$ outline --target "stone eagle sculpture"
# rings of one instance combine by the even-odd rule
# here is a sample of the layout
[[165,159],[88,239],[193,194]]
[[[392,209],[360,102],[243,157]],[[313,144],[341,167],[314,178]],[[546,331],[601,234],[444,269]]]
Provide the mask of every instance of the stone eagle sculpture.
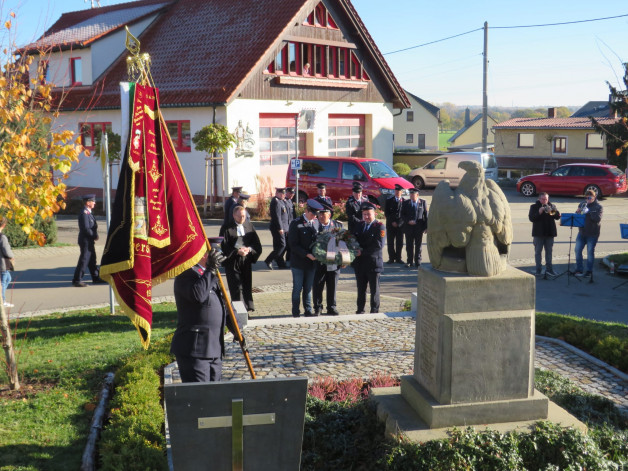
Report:
[[427,239],[427,246],[431,264],[436,269],[443,271],[462,272],[472,275],[489,277],[496,275],[505,270],[513,234],[509,203],[501,189],[494,181],[485,179],[484,170],[479,162],[471,161],[459,162],[459,167],[466,171],[455,191],[451,189],[448,181],[441,181],[435,189],[430,208]]

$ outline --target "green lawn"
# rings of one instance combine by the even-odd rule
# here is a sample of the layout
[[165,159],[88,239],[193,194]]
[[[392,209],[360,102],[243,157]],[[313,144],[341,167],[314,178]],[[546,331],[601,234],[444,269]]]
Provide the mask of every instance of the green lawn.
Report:
[[457,132],[454,131],[447,131],[443,132],[439,132],[439,149],[442,150],[446,150],[449,145],[447,141],[450,138]]

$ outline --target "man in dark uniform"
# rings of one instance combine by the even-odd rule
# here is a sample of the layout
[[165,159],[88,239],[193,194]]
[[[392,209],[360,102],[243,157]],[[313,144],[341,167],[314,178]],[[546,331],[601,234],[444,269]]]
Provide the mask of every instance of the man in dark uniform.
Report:
[[326,195],[326,184],[324,183],[319,183],[315,186],[317,186],[317,192],[318,194],[314,199],[320,203],[324,205],[328,205],[333,208],[333,204],[331,198],[327,196]]
[[286,205],[284,204],[285,194],[285,188],[276,188],[276,192],[270,203],[270,217],[271,219],[269,227],[273,241],[273,250],[264,261],[269,270],[273,270],[272,263],[275,259],[279,268],[288,268],[283,257],[287,247],[286,237],[289,227],[289,217]]
[[232,193],[230,197],[225,201],[224,206],[224,214],[223,223],[220,229],[219,236],[223,236],[225,228],[233,221],[233,217],[232,212],[234,207],[238,204],[238,200],[242,192],[242,186],[232,187]]
[[224,263],[228,285],[232,301],[243,301],[248,311],[255,311],[252,293],[252,266],[258,259],[262,252],[262,246],[259,238],[251,222],[246,219],[246,211],[244,207],[238,205],[233,210],[233,222],[226,228],[221,248],[226,259]]
[[352,263],[355,272],[357,287],[357,309],[356,314],[365,314],[366,293],[367,285],[370,290],[370,313],[379,313],[380,301],[380,274],[383,270],[383,250],[385,234],[385,225],[375,219],[375,207],[371,202],[366,202],[361,205],[363,221],[359,223],[353,232],[361,248],[358,255]]
[[[286,195],[283,201],[286,206],[287,211],[288,215],[288,227],[293,220],[297,218],[296,213],[295,203],[293,199],[294,195],[294,187],[286,187]],[[290,261],[290,246],[287,241],[288,234],[287,231],[284,234],[286,238],[286,242],[285,261],[288,262]]]
[[98,232],[98,226],[92,211],[95,206],[95,194],[83,195],[84,207],[78,217],[79,233],[78,238],[78,242],[80,250],[80,256],[74,274],[72,282],[73,286],[78,287],[86,287],[87,285],[82,280],[86,270],[88,268],[94,284],[107,283],[99,277],[99,270],[97,266],[96,260],[95,241],[99,239]]
[[[250,215],[247,209],[248,201],[250,199],[250,195],[244,192],[241,192],[238,198],[237,205],[235,206],[241,206],[245,209],[246,219],[248,221],[250,221]],[[233,220],[233,216],[232,219],[230,220]]]
[[403,200],[402,194],[403,188],[400,184],[395,184],[395,194],[386,200],[385,210],[387,239],[388,261],[389,264],[396,263],[402,263],[403,233],[403,220],[401,216],[401,211]]
[[224,331],[225,325],[232,331],[231,319],[227,317],[224,303],[218,282],[216,272],[224,256],[213,250],[204,255],[198,264],[177,276],[174,282],[174,293],[178,316],[177,327],[172,340],[170,350],[176,357],[182,382],[197,382],[220,381],[222,370],[222,357],[224,353]]
[[362,219],[361,208],[362,203],[368,202],[368,198],[361,195],[363,188],[361,183],[357,182],[354,182],[352,192],[352,196],[348,198],[345,204],[345,210],[348,221],[348,230],[353,233],[353,232]]
[[407,267],[417,267],[421,264],[422,244],[423,234],[427,231],[428,217],[428,211],[426,201],[419,198],[419,190],[415,188],[410,188],[410,199],[403,202],[401,213],[404,223],[406,238]]
[[288,242],[291,248],[291,267],[293,281],[292,296],[292,314],[294,318],[300,316],[300,303],[302,298],[306,317],[315,316],[312,306],[312,290],[316,269],[316,260],[312,252],[312,247],[318,231],[318,222],[315,215],[322,207],[316,200],[310,199],[302,216],[292,221],[288,234]]
[[[340,267],[334,264],[326,264],[316,261],[316,270],[313,288],[313,292],[315,315],[321,314],[323,307],[323,290],[326,286],[326,299],[327,315],[339,315],[336,306],[336,293]],[[333,211],[331,205],[321,203],[322,207],[318,212],[317,216],[319,224],[318,233],[329,232],[335,229],[342,229],[342,223],[331,219]]]

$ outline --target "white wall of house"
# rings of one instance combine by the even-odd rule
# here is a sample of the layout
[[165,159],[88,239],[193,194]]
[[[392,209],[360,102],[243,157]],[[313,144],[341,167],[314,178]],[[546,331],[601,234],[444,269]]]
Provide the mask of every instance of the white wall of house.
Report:
[[89,47],[84,49],[75,49],[56,52],[40,57],[33,61],[29,69],[29,74],[31,78],[36,77],[37,69],[40,60],[48,60],[48,81],[52,83],[57,87],[69,87],[72,85],[71,80],[71,58],[81,58],[82,78],[82,84],[87,85],[92,84],[92,64],[91,53]]
[[[397,115],[398,110],[394,110],[394,145],[395,149],[404,148],[419,148],[419,134],[425,134],[425,150],[438,150],[438,119],[411,96],[407,95],[412,105],[409,109],[402,110],[401,114]],[[409,133],[413,136],[412,143],[406,143],[406,137]],[[408,111],[413,112],[413,121],[408,121]]]

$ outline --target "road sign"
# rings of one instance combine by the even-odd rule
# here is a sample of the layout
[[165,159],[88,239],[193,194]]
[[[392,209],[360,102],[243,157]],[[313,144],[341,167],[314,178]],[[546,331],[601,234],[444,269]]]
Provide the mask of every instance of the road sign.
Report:
[[294,170],[299,170],[301,169],[302,161],[301,159],[292,159],[291,162],[291,169]]

